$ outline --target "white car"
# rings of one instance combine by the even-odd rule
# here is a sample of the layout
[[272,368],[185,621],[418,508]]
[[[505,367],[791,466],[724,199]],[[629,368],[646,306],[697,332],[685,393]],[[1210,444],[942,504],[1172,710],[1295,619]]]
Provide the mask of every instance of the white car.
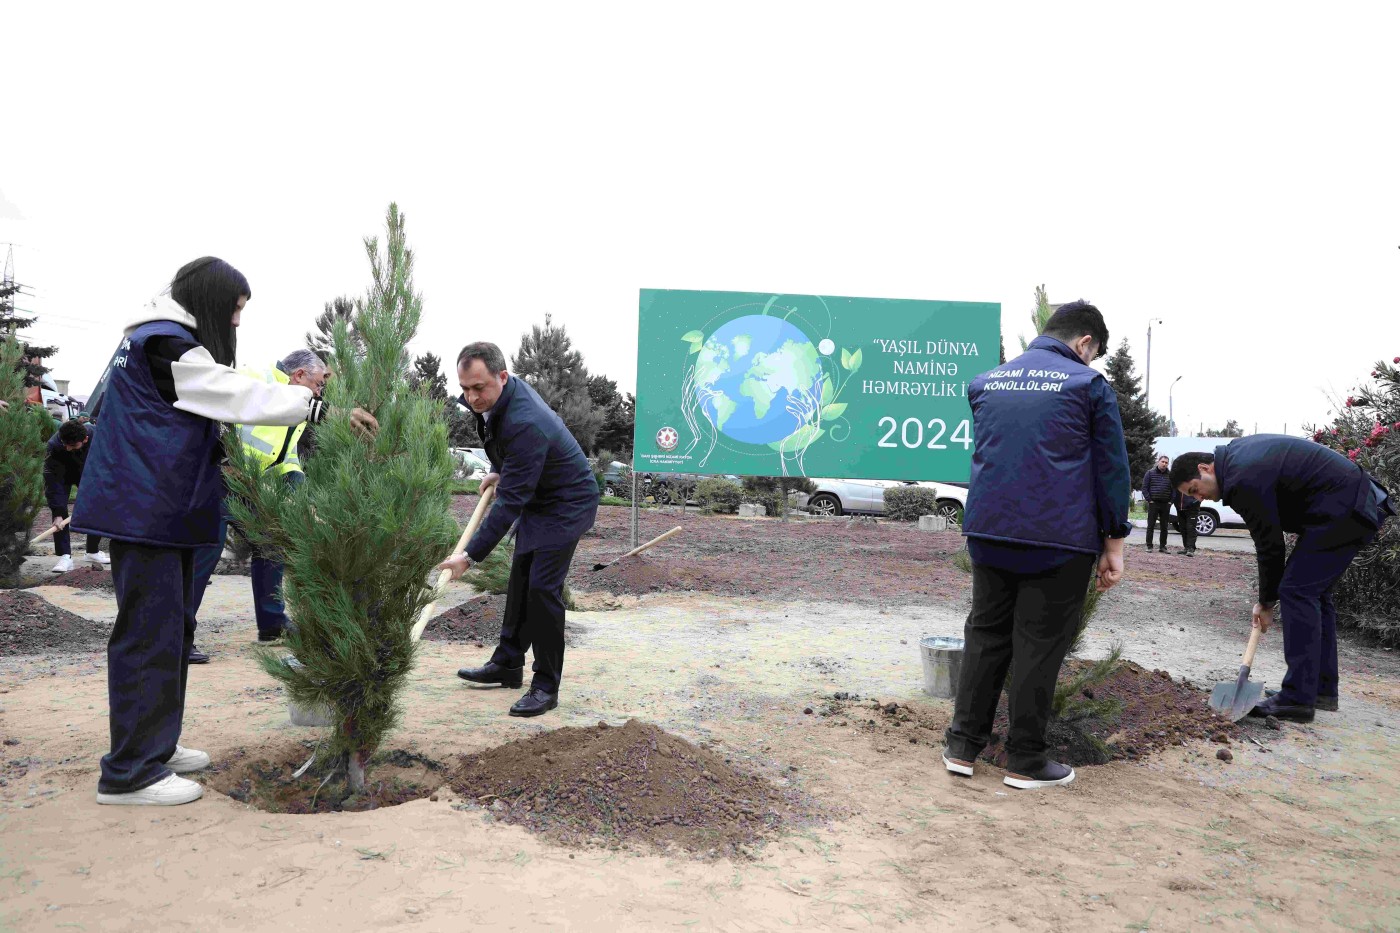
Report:
[[488,461],[472,452],[470,448],[452,448],[452,456],[458,461],[460,472],[464,478],[469,479],[483,477],[492,470]]
[[861,514],[882,515],[885,511],[884,494],[887,489],[913,485],[933,489],[937,497],[937,513],[946,516],[951,524],[961,524],[966,500],[966,488],[954,484],[928,482],[913,484],[902,481],[814,478],[817,489],[809,498],[808,507],[813,513],[821,515]]

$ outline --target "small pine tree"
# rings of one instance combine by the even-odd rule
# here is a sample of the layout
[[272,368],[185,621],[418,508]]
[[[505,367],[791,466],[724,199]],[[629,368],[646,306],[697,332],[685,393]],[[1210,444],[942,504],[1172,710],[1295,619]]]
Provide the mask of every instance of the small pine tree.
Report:
[[[1030,317],[1036,336],[1042,334],[1054,312],[1060,305],[1048,302],[1048,297],[1044,284],[1035,288],[1036,305]],[[1020,340],[1022,352],[1028,348],[1029,342],[1022,336]],[[1004,346],[1002,354],[1004,360]]]
[[1139,482],[1155,460],[1155,438],[1168,435],[1169,425],[1166,420],[1148,408],[1141,389],[1141,381],[1134,371],[1134,362],[1130,353],[1128,341],[1125,337],[1115,352],[1108,360],[1105,369],[1108,380],[1116,394],[1130,462],[1130,475],[1134,483]]
[[589,376],[580,352],[574,349],[564,327],[552,325],[552,316],[546,313],[544,326],[533,325],[531,332],[523,336],[519,351],[511,360],[512,373],[528,382],[558,415],[586,453],[594,448],[597,436],[604,423],[605,413],[596,409],[589,391]]
[[24,351],[12,327],[0,345],[0,398],[8,404],[0,413],[0,587],[17,585],[19,571],[28,548],[32,524],[44,501],[42,474],[46,443],[53,430],[53,420],[45,410],[27,405],[25,389],[26,375],[20,364]]
[[[230,508],[256,545],[281,555],[285,565],[284,598],[295,627],[285,639],[297,664],[273,653],[259,658],[265,671],[284,684],[294,703],[331,709],[333,724],[328,748],[334,762],[345,762],[350,793],[364,792],[366,763],[400,716],[397,699],[414,661],[413,624],[434,595],[426,583],[436,563],[449,552],[457,534],[449,510],[453,464],[439,404],[408,388],[406,347],[415,334],[421,314],[421,298],[413,287],[413,256],[405,241],[403,216],[390,204],[384,252],[376,237],[364,241],[372,269],[372,285],[357,307],[352,338],[350,323],[341,317],[331,328],[337,376],[327,384],[332,415],[319,426],[316,456],[306,464],[306,482],[294,489],[265,473],[237,443],[230,445]],[[355,405],[370,411],[380,424],[374,439],[362,436],[350,423],[349,412]]]

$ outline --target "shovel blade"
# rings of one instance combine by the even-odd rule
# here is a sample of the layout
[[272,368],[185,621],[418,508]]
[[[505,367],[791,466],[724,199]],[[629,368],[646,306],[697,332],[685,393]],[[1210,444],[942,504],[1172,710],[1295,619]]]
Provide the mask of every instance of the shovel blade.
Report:
[[591,568],[595,572],[600,571],[605,569],[610,565],[606,563],[597,563]]
[[1215,713],[1236,722],[1246,716],[1262,696],[1263,685],[1246,681],[1243,685],[1236,681],[1228,681],[1215,684],[1208,704]]

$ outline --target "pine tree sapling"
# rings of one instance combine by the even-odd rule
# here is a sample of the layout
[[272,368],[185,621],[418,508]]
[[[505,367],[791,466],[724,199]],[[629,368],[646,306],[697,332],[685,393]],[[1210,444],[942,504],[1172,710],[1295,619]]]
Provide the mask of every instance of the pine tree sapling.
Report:
[[[376,237],[365,240],[373,281],[352,322],[338,318],[331,327],[336,376],[328,383],[327,400],[333,414],[318,426],[316,455],[305,464],[306,481],[294,490],[259,467],[236,443],[230,445],[230,510],[257,547],[280,555],[285,565],[284,600],[294,625],[285,638],[297,665],[272,652],[260,658],[263,667],[286,687],[290,699],[301,707],[330,709],[333,725],[328,748],[345,765],[351,793],[365,790],[364,766],[399,717],[398,698],[416,653],[410,630],[435,595],[427,583],[436,564],[451,550],[457,534],[449,507],[453,467],[440,405],[408,387],[406,348],[420,323],[421,297],[413,290],[413,256],[405,243],[403,216],[390,204],[383,252]],[[370,439],[353,427],[348,413],[357,405],[376,416],[380,430]]]
[[47,412],[26,403],[25,371],[19,367],[24,350],[11,328],[0,345],[0,398],[7,403],[0,411],[0,586],[9,587],[17,584],[20,569],[29,543],[32,524],[44,501],[42,475],[47,443],[53,425],[51,416]]

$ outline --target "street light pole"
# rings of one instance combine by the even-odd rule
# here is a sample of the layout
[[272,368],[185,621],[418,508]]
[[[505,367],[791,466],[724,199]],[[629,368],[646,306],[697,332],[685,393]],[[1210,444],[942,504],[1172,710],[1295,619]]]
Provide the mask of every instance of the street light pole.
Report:
[[1150,319],[1148,325],[1147,338],[1146,369],[1144,395],[1145,406],[1150,409],[1150,391],[1151,357],[1152,325],[1164,323],[1163,319]]
[[1175,437],[1177,433],[1175,426],[1172,393],[1176,384],[1184,377],[1179,375],[1172,383],[1169,389],[1169,421],[1171,436]]

